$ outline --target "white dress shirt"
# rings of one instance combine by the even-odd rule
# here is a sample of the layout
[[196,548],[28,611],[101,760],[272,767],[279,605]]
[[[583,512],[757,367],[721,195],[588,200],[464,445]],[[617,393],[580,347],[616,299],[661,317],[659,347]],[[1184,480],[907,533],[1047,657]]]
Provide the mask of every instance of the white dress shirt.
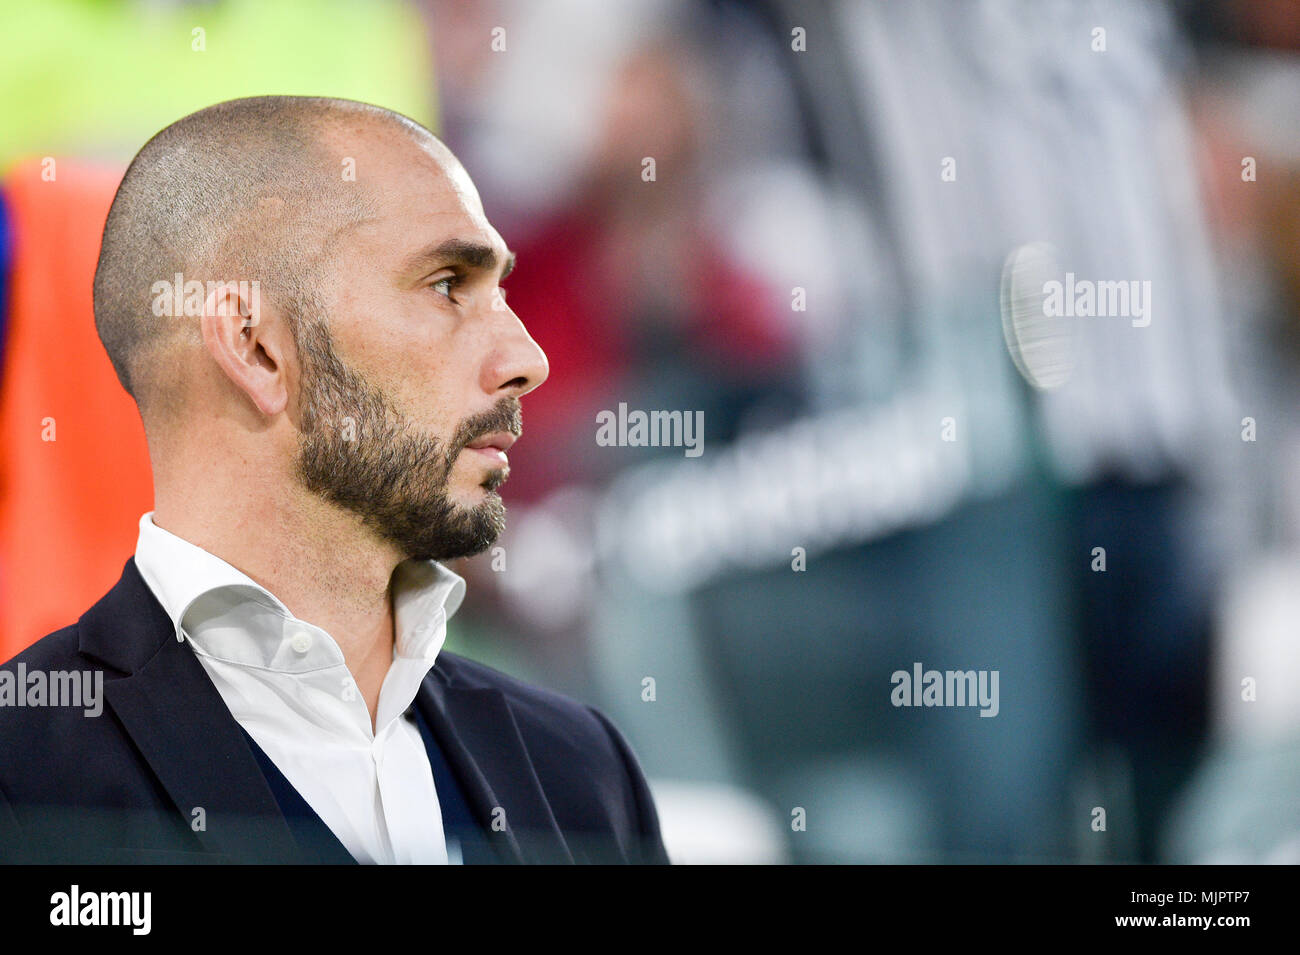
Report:
[[442,863],[459,861],[455,845],[450,860],[431,768],[417,725],[404,717],[446,638],[446,622],[464,600],[465,580],[433,561],[407,561],[397,567],[392,580],[395,624],[394,660],[380,690],[375,726],[336,641],[322,629],[295,617],[274,595],[225,561],[152,523],[152,510],[141,517],[135,560],[140,573],[173,621],[178,640],[187,640],[235,718],[359,863]]

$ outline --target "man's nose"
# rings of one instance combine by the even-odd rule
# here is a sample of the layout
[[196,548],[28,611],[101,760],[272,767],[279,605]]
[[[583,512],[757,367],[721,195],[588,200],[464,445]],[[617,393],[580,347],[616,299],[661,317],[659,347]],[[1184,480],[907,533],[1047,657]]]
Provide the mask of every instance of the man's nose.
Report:
[[504,393],[517,398],[535,389],[545,381],[549,373],[549,362],[544,352],[528,333],[522,321],[507,306],[500,314],[499,331],[491,356],[484,366],[482,387],[490,394],[496,395]]

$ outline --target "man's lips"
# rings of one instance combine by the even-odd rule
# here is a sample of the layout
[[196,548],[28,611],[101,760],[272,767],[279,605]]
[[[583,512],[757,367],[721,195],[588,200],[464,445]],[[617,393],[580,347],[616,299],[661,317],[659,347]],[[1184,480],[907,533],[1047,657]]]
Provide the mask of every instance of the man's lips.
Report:
[[495,432],[480,437],[467,445],[465,450],[473,450],[495,465],[503,465],[508,466],[508,459],[506,453],[518,438],[509,432]]

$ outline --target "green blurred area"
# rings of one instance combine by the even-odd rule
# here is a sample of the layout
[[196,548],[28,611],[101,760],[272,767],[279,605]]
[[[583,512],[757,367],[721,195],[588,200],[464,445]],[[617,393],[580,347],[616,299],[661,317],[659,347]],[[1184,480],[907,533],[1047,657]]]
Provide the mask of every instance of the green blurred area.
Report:
[[27,155],[69,155],[126,161],[158,130],[192,111],[226,99],[263,94],[327,95],[360,100],[394,109],[436,130],[434,83],[423,22],[412,5],[386,0],[228,0],[212,3],[167,4],[102,0],[0,0],[0,169]]

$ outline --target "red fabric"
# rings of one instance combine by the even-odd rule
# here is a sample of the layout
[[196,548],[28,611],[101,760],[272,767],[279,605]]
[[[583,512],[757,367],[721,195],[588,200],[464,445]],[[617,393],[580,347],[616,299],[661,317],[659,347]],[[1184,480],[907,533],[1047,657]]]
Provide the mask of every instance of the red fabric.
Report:
[[[93,277],[104,221],[123,170],[90,167],[59,159],[54,181],[43,181],[40,161],[21,164],[4,177],[14,232],[13,270],[4,368],[0,372],[0,590],[0,659],[7,659],[47,633],[73,622],[115,583],[134,548],[139,515],[152,508],[153,489],[144,431],[134,404],[118,382],[95,331],[92,306]],[[43,440],[47,419],[53,419],[54,441]]]

